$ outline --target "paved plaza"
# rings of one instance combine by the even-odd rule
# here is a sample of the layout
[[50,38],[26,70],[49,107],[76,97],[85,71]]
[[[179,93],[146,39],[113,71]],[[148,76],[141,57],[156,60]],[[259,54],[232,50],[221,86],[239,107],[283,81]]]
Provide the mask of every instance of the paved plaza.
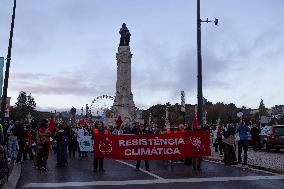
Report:
[[[256,167],[267,170],[271,170],[275,172],[284,173],[284,150],[282,150],[279,152],[273,152],[275,151],[267,152],[263,151],[265,150],[259,151],[255,151],[251,149],[249,149],[248,152],[248,164],[251,166]],[[215,152],[213,146],[211,149],[211,156],[208,157],[208,159],[215,160],[222,162],[223,158],[223,156],[221,156],[220,157],[219,152]],[[237,150],[236,153],[237,155]]]
[[218,189],[225,188],[237,189],[246,188],[255,188],[262,189],[273,188],[278,189],[284,185],[284,175],[274,174],[269,172],[250,169],[244,169],[240,167],[226,166],[222,164],[208,161],[204,161],[202,172],[194,171],[191,166],[186,165],[180,162],[173,166],[162,161],[150,161],[150,172],[144,170],[144,164],[142,163],[141,171],[135,171],[135,161],[125,161],[105,159],[105,172],[93,173],[91,153],[88,160],[69,160],[69,165],[64,168],[56,168],[55,164],[56,160],[54,154],[48,161],[49,172],[42,172],[33,168],[33,162],[28,161],[23,165],[22,170],[21,178],[18,184],[18,188],[102,188],[106,189],[117,188],[136,188],[134,189],[145,188],[149,189],[156,188],[163,188],[167,189],[174,188],[214,188]]

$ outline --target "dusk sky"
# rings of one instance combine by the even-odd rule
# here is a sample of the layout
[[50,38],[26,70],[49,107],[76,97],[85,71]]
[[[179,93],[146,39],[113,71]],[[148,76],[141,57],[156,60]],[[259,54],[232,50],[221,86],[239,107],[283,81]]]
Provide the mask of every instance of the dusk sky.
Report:
[[[17,6],[10,73],[8,96],[12,96],[12,106],[16,101],[19,91],[23,90],[33,95],[39,109],[58,108],[80,108],[86,104],[90,104],[93,98],[101,94],[115,95],[116,73],[116,55],[120,36],[118,32],[124,21],[131,33],[130,47],[133,55],[132,62],[132,89],[135,104],[140,108],[147,108],[158,103],[180,103],[180,91],[184,89],[186,96],[186,103],[196,104],[197,100],[196,9],[196,0],[22,0],[18,0]],[[204,97],[214,103],[218,102],[235,103],[238,107],[243,106],[257,108],[262,97],[267,108],[279,104],[284,104],[284,61],[284,0],[201,0],[201,16],[203,20],[219,18],[219,25],[202,23],[203,88]],[[0,56],[7,57],[7,51],[13,0],[0,0]]]

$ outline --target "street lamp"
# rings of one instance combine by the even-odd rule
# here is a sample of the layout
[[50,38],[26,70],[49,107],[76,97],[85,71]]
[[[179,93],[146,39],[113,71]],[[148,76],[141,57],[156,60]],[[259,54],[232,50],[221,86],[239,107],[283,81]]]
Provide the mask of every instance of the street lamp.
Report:
[[185,118],[186,113],[185,104],[185,92],[183,91],[181,91],[181,111],[183,115],[183,119],[184,125],[186,123]]
[[3,92],[1,106],[1,119],[2,123],[4,123],[5,113],[7,98],[8,81],[9,77],[9,72],[11,57],[12,43],[14,27],[15,16],[16,6],[16,0],[14,0],[14,4],[13,9],[12,19],[10,33],[9,43],[8,50],[6,66],[4,82],[3,87]]
[[166,108],[165,112],[166,110],[165,115],[166,113],[165,117],[165,121],[166,129],[170,129],[170,124],[168,116],[169,111],[168,113],[169,106],[167,105],[166,104]]
[[214,22],[214,23],[217,27],[218,25],[219,20],[215,18],[215,20],[214,21],[208,20],[208,18],[204,21],[203,22],[200,18],[200,0],[197,0],[197,58],[198,62],[197,69],[198,67],[197,74],[197,96],[198,100],[197,107],[197,111],[198,123],[203,126],[204,121],[203,118],[203,101],[202,82],[202,64],[201,45],[201,23],[204,22],[208,23],[210,22]]

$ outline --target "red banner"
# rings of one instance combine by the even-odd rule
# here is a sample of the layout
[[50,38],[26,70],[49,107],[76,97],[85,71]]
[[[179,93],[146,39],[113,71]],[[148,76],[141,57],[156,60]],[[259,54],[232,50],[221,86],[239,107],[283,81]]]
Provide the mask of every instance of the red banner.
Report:
[[180,133],[174,134],[160,134],[130,135],[114,135],[96,134],[94,141],[94,152],[97,157],[104,157],[116,159],[133,160],[164,160],[177,159],[187,157],[211,156],[210,143],[210,137],[209,132],[203,131],[189,131],[187,132]]

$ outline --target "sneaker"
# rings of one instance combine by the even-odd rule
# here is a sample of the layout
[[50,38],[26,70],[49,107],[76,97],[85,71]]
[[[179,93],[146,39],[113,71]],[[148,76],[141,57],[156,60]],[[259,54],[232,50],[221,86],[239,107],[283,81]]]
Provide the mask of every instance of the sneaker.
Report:
[[47,172],[49,170],[45,167],[41,167],[41,170],[45,172]]
[[35,166],[36,169],[39,170],[40,170],[40,167],[39,166]]

